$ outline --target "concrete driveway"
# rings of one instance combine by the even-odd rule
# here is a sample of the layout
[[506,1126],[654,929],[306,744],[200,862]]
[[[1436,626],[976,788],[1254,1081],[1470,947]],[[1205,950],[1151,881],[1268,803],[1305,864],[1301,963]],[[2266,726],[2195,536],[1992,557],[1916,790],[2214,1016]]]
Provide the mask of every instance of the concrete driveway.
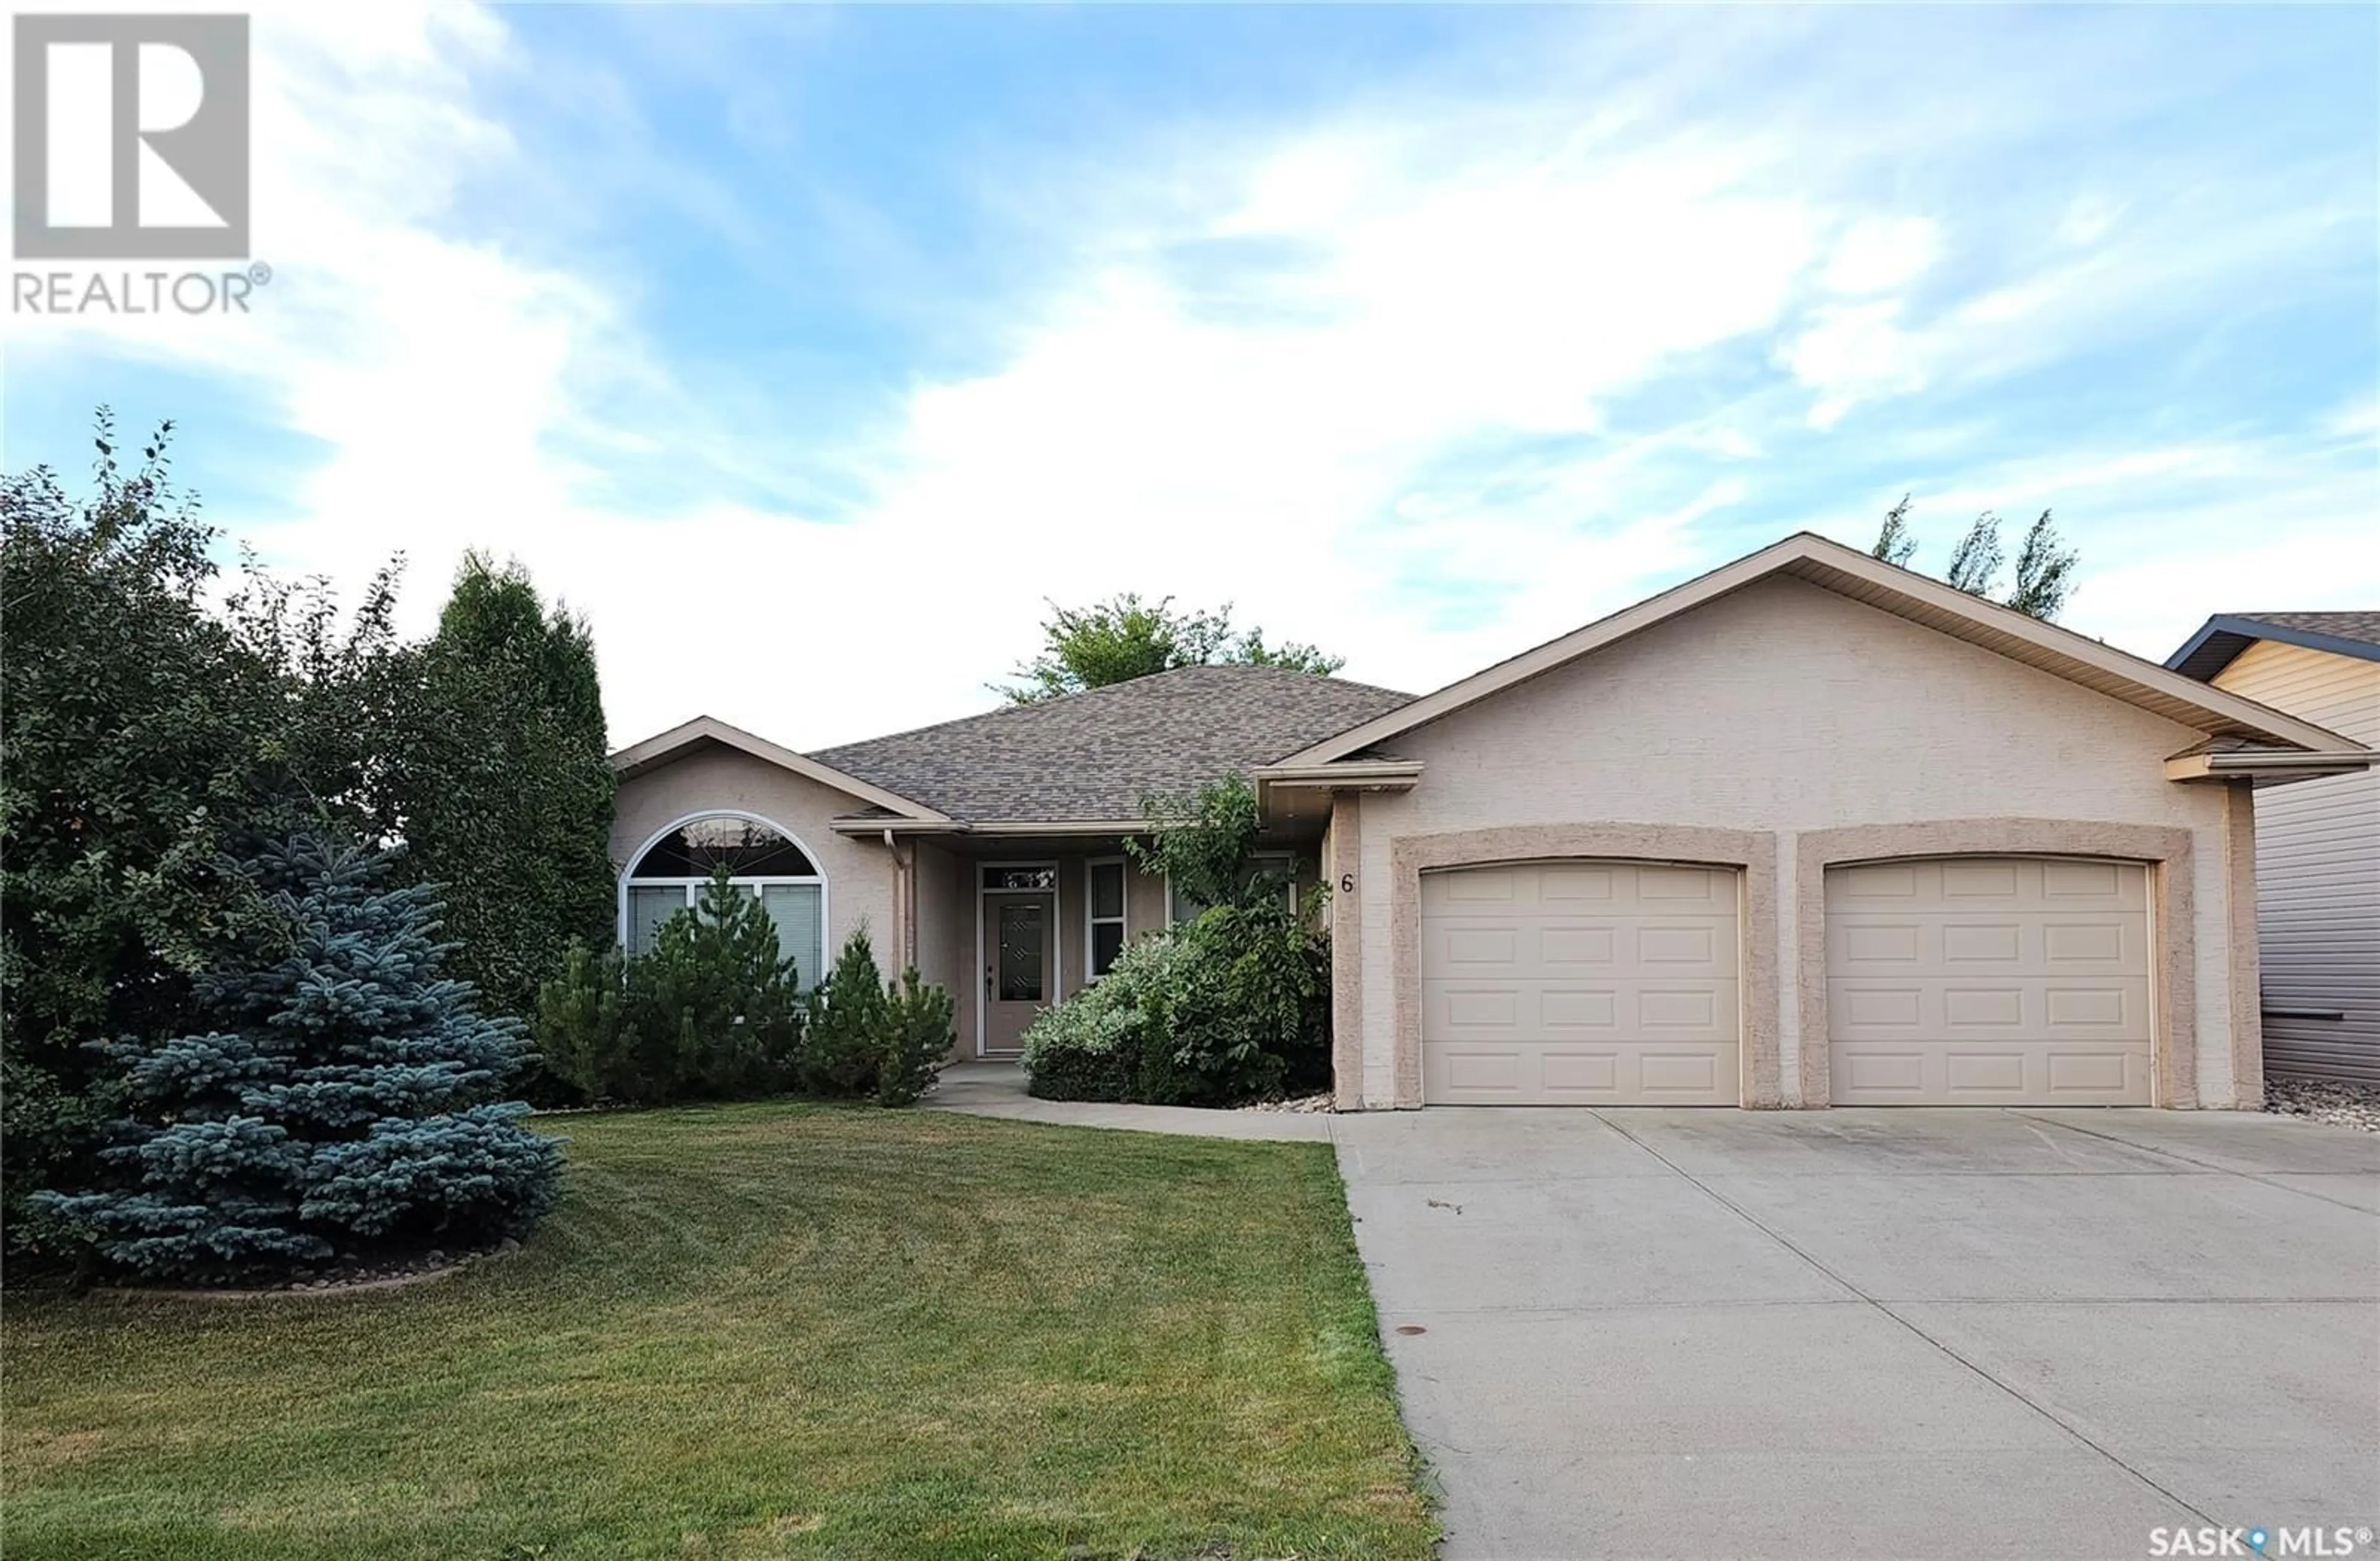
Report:
[[1816,1113],[1449,1109],[1337,1118],[1333,1134],[1410,1423],[1442,1485],[1448,1557],[2144,1557],[2160,1528],[2380,1524],[2380,1138],[2270,1116],[2136,1111],[1848,1110]]

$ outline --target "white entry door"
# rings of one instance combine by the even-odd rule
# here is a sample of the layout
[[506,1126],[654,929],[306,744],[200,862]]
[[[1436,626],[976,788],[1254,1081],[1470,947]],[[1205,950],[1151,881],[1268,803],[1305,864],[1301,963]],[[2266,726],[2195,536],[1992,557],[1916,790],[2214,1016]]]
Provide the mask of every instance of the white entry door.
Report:
[[1969,858],[1888,861],[1828,870],[1827,877],[1828,1014],[1832,1101],[1836,1104],[2150,1105],[2152,1018],[2147,872],[2139,863],[2056,859]]
[[1619,860],[1568,860],[1430,872],[1421,877],[1421,997],[1425,1103],[1483,1104],[1738,1104],[1740,1096],[1739,882],[1733,870]]

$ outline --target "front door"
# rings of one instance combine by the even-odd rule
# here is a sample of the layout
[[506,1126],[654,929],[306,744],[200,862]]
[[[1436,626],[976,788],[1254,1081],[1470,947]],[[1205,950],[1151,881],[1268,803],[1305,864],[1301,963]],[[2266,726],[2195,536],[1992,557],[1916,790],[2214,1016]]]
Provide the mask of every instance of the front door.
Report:
[[1022,1031],[1053,1000],[1056,911],[1054,893],[987,893],[983,899],[985,1018],[982,1047],[986,1054],[1014,1053],[1020,1050]]

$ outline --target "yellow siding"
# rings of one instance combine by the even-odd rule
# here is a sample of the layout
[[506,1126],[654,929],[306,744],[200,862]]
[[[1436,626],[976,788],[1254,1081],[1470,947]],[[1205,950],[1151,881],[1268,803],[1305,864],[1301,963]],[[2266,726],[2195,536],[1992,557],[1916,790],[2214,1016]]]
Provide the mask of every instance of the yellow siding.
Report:
[[[2380,1080],[2380,772],[2264,788],[2257,793],[2257,868],[2266,1067],[2269,1072]],[[2372,745],[2380,745],[2380,663],[2269,641],[2252,645],[2215,679],[2217,686]],[[2291,1018],[2272,1011],[2293,1009],[2344,1012],[2343,1020]]]

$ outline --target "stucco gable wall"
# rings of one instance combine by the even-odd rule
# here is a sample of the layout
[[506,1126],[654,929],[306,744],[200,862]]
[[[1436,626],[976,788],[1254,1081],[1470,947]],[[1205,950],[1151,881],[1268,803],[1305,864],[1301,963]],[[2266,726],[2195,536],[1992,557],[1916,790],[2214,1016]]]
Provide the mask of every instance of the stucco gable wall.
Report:
[[625,871],[632,855],[663,827],[686,816],[716,810],[759,814],[796,837],[827,879],[829,959],[854,927],[868,925],[880,964],[891,970],[895,956],[894,872],[889,854],[880,841],[848,839],[832,832],[829,821],[862,806],[852,797],[737,750],[711,747],[621,783],[610,848],[615,872]]
[[[1385,1104],[1394,1089],[1390,1032],[1395,992],[1390,941],[1393,843],[1399,837],[1522,824],[1612,821],[1778,833],[1779,923],[1794,901],[1794,835],[1808,831],[1949,819],[2032,818],[2151,824],[2192,832],[2198,1092],[2208,1104],[2233,1097],[2223,788],[2167,782],[2161,762],[2199,733],[1796,579],[1769,579],[1396,739],[1395,751],[1427,766],[1413,793],[1365,797],[1361,814],[1363,1097]],[[1799,1051],[1791,926],[1745,932],[1778,938],[1783,982],[1778,1027],[1785,1079],[1793,1079]]]

